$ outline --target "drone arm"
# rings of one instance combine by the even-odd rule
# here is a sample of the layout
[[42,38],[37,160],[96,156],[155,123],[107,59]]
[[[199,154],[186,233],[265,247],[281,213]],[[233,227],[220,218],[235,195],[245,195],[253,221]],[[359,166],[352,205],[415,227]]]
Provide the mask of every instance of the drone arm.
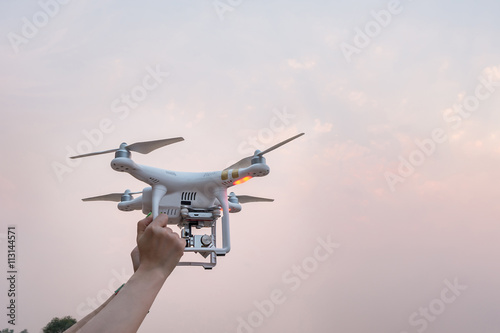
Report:
[[142,209],[143,205],[143,203],[142,196],[140,196],[131,200],[119,202],[117,206],[119,210],[124,211],[129,211],[138,210]]

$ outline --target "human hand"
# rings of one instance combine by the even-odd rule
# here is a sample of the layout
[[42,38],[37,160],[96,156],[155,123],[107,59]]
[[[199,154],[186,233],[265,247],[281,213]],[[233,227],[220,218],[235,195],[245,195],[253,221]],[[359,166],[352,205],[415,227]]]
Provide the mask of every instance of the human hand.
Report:
[[134,264],[134,255],[138,260],[140,256],[140,263],[137,269],[152,272],[150,271],[158,272],[161,276],[165,278],[173,271],[183,254],[185,246],[185,242],[178,234],[174,232],[167,226],[168,216],[165,214],[160,214],[155,220],[150,216],[138,222],[137,229],[137,248],[140,255],[137,255],[137,250],[134,254],[135,248],[132,252]]
[[133,265],[134,272],[136,272],[139,267],[140,263],[140,254],[138,246],[137,246],[132,250],[131,255],[131,257]]
[[[133,267],[134,272],[136,272],[140,265],[140,253],[137,244],[130,254],[131,256]],[[151,215],[147,215],[142,221],[139,222],[147,226],[150,222],[147,218]],[[148,222],[145,221],[148,220]]]

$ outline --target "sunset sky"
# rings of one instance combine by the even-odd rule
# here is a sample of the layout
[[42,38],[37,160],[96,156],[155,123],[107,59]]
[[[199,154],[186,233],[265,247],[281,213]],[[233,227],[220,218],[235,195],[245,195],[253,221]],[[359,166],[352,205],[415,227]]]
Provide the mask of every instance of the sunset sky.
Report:
[[111,154],[74,161],[66,157],[80,153],[117,148],[118,144],[183,136],[185,140],[145,155],[133,154],[135,162],[176,171],[219,171],[258,149],[265,149],[300,132],[306,135],[265,156],[272,172],[265,178],[255,178],[230,190],[240,194],[275,198],[273,203],[246,203],[240,213],[230,215],[232,250],[211,272],[195,267],[178,267],[168,279],[138,332],[290,332],[497,333],[500,328],[500,265],[500,205],[496,202],[500,180],[500,26],[498,1],[363,0],[354,2],[209,0],[199,1],[92,1],[44,0],[36,1],[3,1],[0,5],[0,85],[2,156],[0,171],[2,219],[0,228],[1,268],[7,278],[7,226],[15,226],[17,255],[16,326],[8,326],[9,285],[5,277],[0,284],[1,327],[38,333],[54,316],[81,318],[101,303],[133,273],[129,254],[135,245],[136,222],[143,217],[142,212],[120,212],[114,203],[81,202],[82,198],[130,189],[136,192],[147,186],[129,175],[110,169]]

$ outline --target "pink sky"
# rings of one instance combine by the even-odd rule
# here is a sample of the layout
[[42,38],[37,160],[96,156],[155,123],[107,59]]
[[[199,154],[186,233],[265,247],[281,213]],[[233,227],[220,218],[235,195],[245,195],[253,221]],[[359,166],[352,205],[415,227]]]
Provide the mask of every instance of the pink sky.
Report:
[[[3,218],[0,231],[3,259],[0,266],[7,275],[7,225],[16,225],[18,272],[16,333],[25,328],[38,333],[53,317],[69,315],[78,319],[133,273],[129,255],[134,246],[136,222],[143,214],[119,212],[113,203],[83,203],[81,198],[113,192],[142,189],[145,185],[126,174],[115,173],[109,166],[111,155],[96,156],[72,165],[65,159],[69,151],[113,149],[121,143],[182,136],[186,140],[148,154],[132,156],[138,163],[179,171],[217,171],[246,156],[255,144],[262,150],[301,131],[306,135],[266,156],[271,175],[232,188],[236,193],[274,198],[274,203],[250,203],[231,217],[232,251],[211,271],[180,266],[169,278],[139,332],[395,332],[499,332],[498,298],[499,206],[496,201],[500,155],[499,119],[500,83],[498,3],[491,1],[472,3],[409,1],[394,2],[368,1],[346,4],[271,1],[266,3],[218,1],[187,4],[176,2],[72,2],[47,8],[35,1],[0,4],[0,26],[5,37],[0,44],[0,102],[3,107],[1,127],[3,159],[0,175]],[[6,314],[8,284],[5,278],[0,285],[0,300]],[[23,26],[35,19],[40,21],[36,33]],[[347,57],[341,46],[348,44],[358,50]],[[396,8],[389,21],[375,20]],[[362,46],[358,30],[368,36]],[[0,328],[9,327],[4,313]]]

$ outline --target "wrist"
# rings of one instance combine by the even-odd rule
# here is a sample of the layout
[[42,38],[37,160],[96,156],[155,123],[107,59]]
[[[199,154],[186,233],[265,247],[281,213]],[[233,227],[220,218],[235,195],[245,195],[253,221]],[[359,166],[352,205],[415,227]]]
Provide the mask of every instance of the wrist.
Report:
[[170,274],[172,270],[165,270],[164,268],[156,266],[157,267],[148,267],[148,265],[141,263],[138,268],[134,275],[142,276],[153,282],[157,282],[163,284]]

